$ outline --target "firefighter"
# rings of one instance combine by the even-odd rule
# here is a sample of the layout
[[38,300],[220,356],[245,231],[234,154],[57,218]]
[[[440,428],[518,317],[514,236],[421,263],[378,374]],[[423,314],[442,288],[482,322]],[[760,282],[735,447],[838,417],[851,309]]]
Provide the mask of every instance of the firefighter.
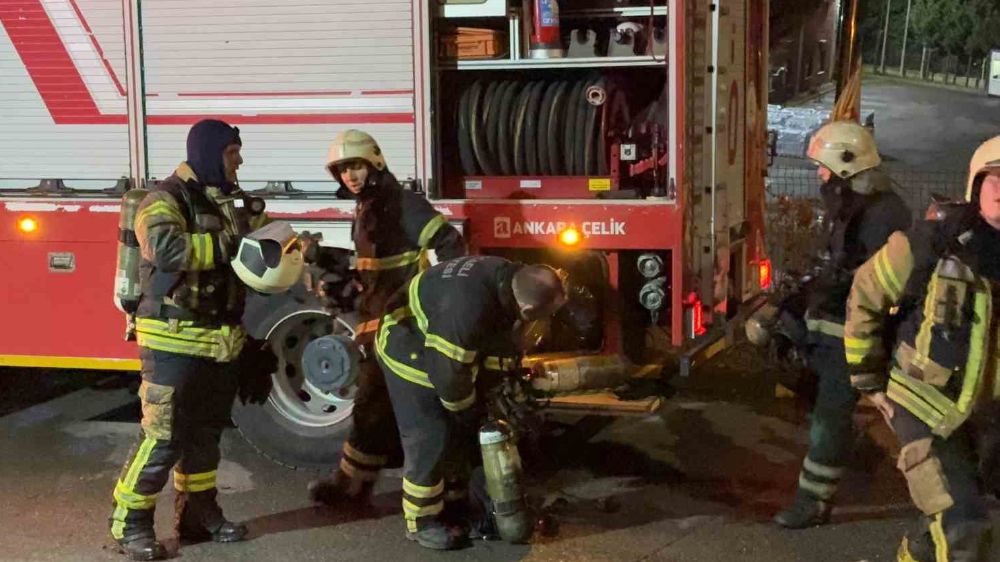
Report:
[[[242,162],[239,130],[221,121],[206,119],[192,126],[187,139],[187,158],[170,177],[152,190],[139,206],[134,226],[141,253],[139,276],[142,295],[135,319],[142,380],[139,391],[142,407],[141,433],[113,491],[114,505],[109,531],[125,555],[134,560],[162,560],[167,554],[154,535],[154,505],[172,470],[176,492],[176,531],[182,540],[240,541],[247,532],[246,526],[226,520],[217,501],[217,470],[220,458],[219,439],[228,422],[235,395],[258,404],[266,400],[275,356],[247,340],[240,323],[245,292],[229,264],[243,235],[267,220],[263,212],[251,216],[249,202],[236,183],[236,171]],[[236,362],[245,344],[248,348],[243,361]]]
[[882,246],[893,232],[907,228],[912,220],[910,211],[899,195],[892,190],[891,181],[879,168],[881,161],[873,138],[867,129],[852,120],[827,123],[815,133],[808,148],[808,157],[818,165],[818,174],[822,182],[821,193],[826,211],[824,216],[825,244],[819,272],[805,289],[806,308],[805,323],[808,330],[805,353],[808,367],[818,378],[818,390],[810,428],[810,446],[799,477],[797,493],[791,506],[774,517],[775,522],[783,527],[797,529],[827,523],[830,517],[832,502],[849,455],[853,436],[852,419],[858,396],[851,388],[844,359],[843,337],[844,309],[853,271]]
[[309,483],[311,501],[331,505],[347,500],[366,500],[379,471],[400,448],[396,425],[383,373],[375,359],[372,345],[380,320],[386,313],[386,303],[390,296],[428,265],[427,251],[433,250],[440,261],[465,256],[465,245],[460,233],[420,195],[403,189],[388,168],[383,152],[377,142],[368,134],[358,130],[348,130],[336,135],[329,152],[327,169],[339,183],[338,197],[357,201],[352,232],[361,284],[355,340],[364,351],[353,412],[353,424],[350,437],[344,444],[340,464],[332,478]]
[[[561,276],[550,267],[524,265],[496,257],[466,257],[439,264],[418,275],[389,302],[392,312],[385,317],[377,334],[377,357],[385,373],[405,455],[403,490],[403,507],[407,538],[427,548],[444,550],[458,547],[463,534],[447,523],[445,478],[454,476],[470,459],[468,455],[482,413],[477,404],[477,374],[481,385],[494,374],[518,364],[518,333],[525,322],[551,317],[568,298]],[[452,481],[453,489],[465,484],[459,477]],[[459,502],[448,502],[453,509]]]
[[[850,293],[845,330],[846,357],[853,387],[870,397],[895,432],[901,448],[897,466],[905,476],[914,505],[925,515],[921,532],[903,538],[897,559],[906,562],[986,562],[990,557],[991,522],[984,498],[975,427],[991,430],[1000,420],[996,407],[1000,400],[998,306],[1000,299],[1000,136],[982,146],[971,161],[967,198],[970,204],[938,221],[920,222],[907,232],[894,234],[883,248],[858,270]],[[897,306],[901,320],[895,333],[887,328],[887,315]],[[883,339],[896,336],[894,353],[884,353]],[[991,490],[996,490],[995,473],[985,472]],[[995,451],[984,451],[983,459],[995,456]]]

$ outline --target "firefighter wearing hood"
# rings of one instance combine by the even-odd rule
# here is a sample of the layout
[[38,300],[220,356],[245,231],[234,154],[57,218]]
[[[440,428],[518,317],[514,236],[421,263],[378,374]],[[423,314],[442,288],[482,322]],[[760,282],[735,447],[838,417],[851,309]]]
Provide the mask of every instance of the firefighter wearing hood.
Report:
[[879,168],[881,161],[874,139],[868,129],[853,121],[836,121],[824,125],[812,136],[807,156],[817,164],[825,210],[824,227],[827,238],[818,267],[821,271],[805,289],[806,301],[805,323],[808,331],[805,353],[809,369],[818,376],[818,392],[812,415],[809,449],[799,476],[797,493],[791,507],[775,515],[775,522],[784,527],[797,529],[826,523],[829,519],[833,501],[850,454],[850,446],[853,438],[852,415],[859,397],[850,385],[844,355],[844,332],[845,304],[854,271],[882,246],[893,232],[906,229],[912,221],[911,212],[898,194],[893,191],[889,177]]
[[226,520],[217,501],[217,471],[220,459],[219,438],[229,421],[232,402],[238,392],[244,401],[262,402],[269,393],[270,371],[241,367],[273,363],[273,355],[248,339],[240,325],[245,291],[230,265],[243,235],[267,222],[258,202],[246,197],[237,185],[236,171],[242,162],[239,130],[221,121],[206,119],[192,126],[187,139],[187,157],[168,178],[152,189],[140,204],[135,219],[135,231],[141,253],[139,275],[142,295],[136,314],[136,339],[140,347],[142,420],[140,435],[113,490],[114,507],[110,522],[112,536],[127,556],[135,560],[163,559],[167,554],[154,534],[154,511],[158,496],[172,474],[176,490],[175,525],[182,540],[240,541],[247,532],[246,526]]
[[389,170],[382,149],[372,136],[362,131],[351,129],[339,133],[331,144],[326,168],[340,185],[337,197],[356,200],[352,235],[357,257],[356,264],[362,289],[357,307],[358,319],[355,340],[364,352],[353,411],[353,423],[350,438],[344,443],[340,465],[331,478],[315,481],[309,484],[309,496],[315,502],[330,505],[346,501],[366,501],[380,470],[401,447],[384,375],[374,357],[374,339],[381,318],[387,313],[386,304],[393,294],[429,265],[428,252],[433,250],[438,260],[443,261],[463,256],[467,252],[461,234],[419,194],[404,189]]

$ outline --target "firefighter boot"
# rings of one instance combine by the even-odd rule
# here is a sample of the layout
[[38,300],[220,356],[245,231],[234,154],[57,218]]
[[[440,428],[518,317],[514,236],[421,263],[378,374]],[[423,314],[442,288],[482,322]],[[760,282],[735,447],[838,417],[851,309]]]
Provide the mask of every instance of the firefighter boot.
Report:
[[307,488],[309,498],[312,502],[332,507],[349,503],[357,505],[368,505],[372,492],[374,483],[352,478],[339,468],[330,479],[315,480],[309,483]]
[[246,525],[229,521],[224,518],[221,508],[216,501],[217,489],[213,488],[202,492],[177,492],[175,507],[176,529],[180,540],[191,542],[201,542],[209,540],[220,543],[226,543],[242,541],[248,532]]
[[162,560],[167,558],[167,552],[164,546],[158,541],[153,536],[136,538],[131,540],[121,539],[116,539],[120,552],[131,560],[138,561],[147,561]]
[[[406,530],[406,539],[417,542],[421,546],[435,550],[451,550],[461,547],[465,539],[465,534],[462,529],[457,529],[449,526],[439,519],[432,517],[421,517],[416,523],[416,531]],[[408,525],[413,524],[409,520]]]
[[789,508],[778,513],[773,519],[776,524],[788,529],[803,529],[823,525],[830,521],[832,509],[832,504],[800,491],[796,496],[794,501]]
[[163,545],[157,541],[153,527],[154,515],[154,509],[126,509],[116,503],[115,508],[110,519],[110,532],[121,553],[131,560],[142,561],[161,560],[167,558],[167,553]]

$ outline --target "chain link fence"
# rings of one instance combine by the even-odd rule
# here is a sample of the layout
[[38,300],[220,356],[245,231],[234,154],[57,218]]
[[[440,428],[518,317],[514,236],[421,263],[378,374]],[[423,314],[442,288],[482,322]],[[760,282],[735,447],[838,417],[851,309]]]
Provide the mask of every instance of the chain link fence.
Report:
[[[770,168],[767,183],[767,248],[777,271],[802,272],[818,250],[817,243],[822,239],[819,226],[823,212],[820,197],[820,185],[815,166],[803,158],[779,157]],[[894,181],[896,190],[913,212],[915,220],[923,217],[933,195],[956,199],[964,196],[967,170],[928,170],[884,163],[883,168]]]

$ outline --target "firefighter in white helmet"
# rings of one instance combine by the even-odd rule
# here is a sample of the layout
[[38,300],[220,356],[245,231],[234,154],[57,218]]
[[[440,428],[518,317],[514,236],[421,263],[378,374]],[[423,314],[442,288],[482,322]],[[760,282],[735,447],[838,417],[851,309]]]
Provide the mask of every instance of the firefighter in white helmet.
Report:
[[[891,426],[901,446],[898,465],[906,480],[914,504],[925,516],[923,530],[905,537],[897,553],[900,562],[985,562],[997,559],[991,553],[991,518],[983,493],[1000,491],[1000,428],[1000,335],[997,330],[1000,301],[1000,136],[985,143],[971,160],[966,204],[933,221],[923,221],[896,235],[856,272],[848,301],[845,330],[846,356],[852,387],[869,396]],[[889,320],[892,309],[897,309],[896,320]],[[895,347],[886,352],[886,341]]]
[[329,506],[344,501],[366,501],[381,468],[394,456],[401,456],[401,446],[384,376],[375,359],[373,342],[381,318],[388,312],[385,308],[388,298],[429,265],[428,251],[433,250],[438,260],[443,261],[465,255],[466,249],[461,234],[419,194],[404,189],[389,170],[382,148],[370,134],[354,129],[337,133],[330,148],[326,168],[339,184],[338,197],[355,200],[357,204],[352,232],[361,287],[355,340],[363,352],[350,436],[343,446],[341,462],[331,478],[312,482],[309,486],[310,499]]
[[814,133],[806,154],[818,167],[818,174],[822,182],[821,193],[825,205],[824,232],[827,237],[813,280],[803,288],[806,298],[805,324],[808,329],[805,354],[809,368],[818,378],[818,391],[812,417],[809,449],[800,474],[796,496],[791,506],[775,516],[775,522],[784,527],[796,529],[822,524],[829,520],[832,502],[849,456],[852,437],[852,414],[859,398],[849,383],[844,355],[843,336],[846,300],[854,270],[882,246],[893,232],[908,228],[912,220],[911,212],[899,195],[892,190],[891,181],[879,168],[881,161],[874,139],[868,129],[853,121],[839,121],[826,124]]

